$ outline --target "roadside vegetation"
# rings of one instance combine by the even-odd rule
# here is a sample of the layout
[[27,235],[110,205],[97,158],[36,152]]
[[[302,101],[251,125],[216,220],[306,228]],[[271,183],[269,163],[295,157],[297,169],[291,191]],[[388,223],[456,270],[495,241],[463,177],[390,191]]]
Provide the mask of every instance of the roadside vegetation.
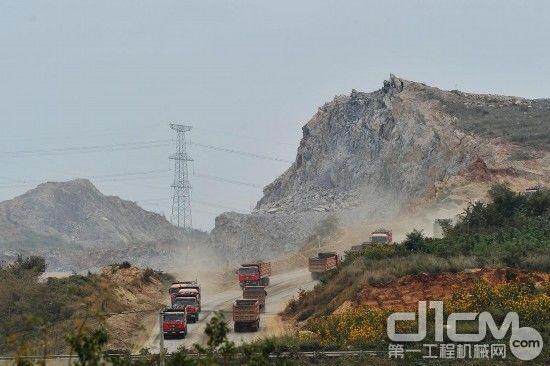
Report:
[[[101,274],[73,275],[68,277],[40,279],[46,268],[44,258],[32,256],[25,258],[20,257],[14,262],[0,269],[0,355],[36,355],[62,353],[70,349],[66,337],[70,337],[79,332],[93,332],[104,326],[108,314],[129,310],[124,302],[123,304],[117,293],[122,288],[113,284],[108,277]],[[140,278],[132,279],[136,282],[127,286],[144,286],[154,278],[159,282],[171,280],[167,275],[151,270],[143,270]],[[111,266],[110,270],[112,274],[131,267],[128,262]]]
[[[493,286],[484,281],[479,281],[472,289],[456,291],[444,304],[444,311],[446,315],[455,312],[477,312],[488,311],[501,322],[507,312],[512,311],[519,313],[522,326],[529,326],[538,330],[548,338],[550,327],[550,285],[538,288],[531,282],[511,282]],[[372,308],[365,305],[359,305],[343,312],[325,316],[315,317],[309,320],[304,328],[308,331],[303,333],[310,342],[318,343],[320,349],[370,349],[387,349],[386,322],[388,315],[394,311],[387,309]],[[431,313],[432,321],[427,322],[429,327],[433,324],[433,313]],[[411,323],[411,332],[417,324]]]
[[[159,365],[162,356],[166,366],[209,366],[220,365],[229,366],[246,365],[250,366],[275,365],[295,366],[312,364],[319,365],[395,365],[426,364],[416,355],[408,355],[403,359],[399,360],[387,358],[382,334],[385,329],[380,326],[382,317],[385,323],[386,313],[366,308],[357,308],[354,312],[331,319],[332,323],[317,326],[324,326],[324,335],[330,338],[320,337],[311,331],[304,331],[291,335],[268,338],[238,346],[227,339],[229,328],[222,312],[215,313],[206,326],[205,333],[207,340],[206,346],[195,344],[191,349],[181,348],[174,352],[163,356],[143,350],[139,355],[115,354],[105,350],[109,337],[103,327],[95,331],[80,332],[66,338],[75,357],[75,365],[97,366],[109,363],[116,366],[142,366]],[[323,351],[350,349],[349,344],[355,342],[361,346],[368,345],[370,350],[378,350],[378,355],[357,354],[343,355],[335,358],[324,355]],[[527,289],[502,287],[496,292],[502,295],[510,291],[519,296]],[[487,289],[480,285],[474,293],[464,296],[475,296],[487,294]],[[464,360],[460,362],[467,365],[485,365],[484,360]],[[499,364],[519,365],[521,363],[509,358]],[[349,338],[338,339],[335,335],[346,331]],[[28,359],[22,359],[17,364],[33,365]],[[466,307],[472,310],[478,310],[475,301]],[[542,320],[535,320],[528,325],[539,325]],[[437,360],[430,364],[448,364]],[[458,300],[462,307],[465,303]],[[434,314],[428,314],[433,319]]]
[[[442,101],[444,108],[452,115],[456,117],[455,126],[467,132],[479,134],[483,136],[503,138],[524,146],[531,150],[534,146],[539,147],[546,148],[550,147],[550,136],[547,129],[550,125],[550,118],[548,114],[549,101],[543,99],[530,101],[529,105],[525,104],[521,105],[494,105],[494,103],[485,103],[477,105],[467,106],[465,104],[447,101]],[[522,120],[522,124],[517,122]]]
[[[472,288],[461,288],[449,296],[444,305],[444,313],[489,311],[497,322],[501,322],[508,311],[518,312],[522,326],[529,326],[539,330],[547,344],[550,340],[550,284],[514,278],[513,273],[519,271],[550,272],[550,190],[543,190],[529,195],[514,192],[504,185],[496,185],[488,192],[492,200],[488,203],[478,202],[471,204],[454,224],[446,220],[441,223],[444,233],[443,238],[431,238],[416,230],[409,233],[404,241],[393,246],[375,245],[367,247],[362,253],[349,253],[340,267],[324,276],[313,291],[300,293],[298,298],[289,303],[282,315],[301,323],[301,337],[297,339],[304,344],[316,344],[317,349],[370,349],[387,350],[386,321],[391,309],[372,307],[361,303],[360,292],[366,286],[383,287],[406,275],[454,273],[481,268],[510,268],[508,282],[494,286],[480,279]],[[547,348],[538,359],[550,359],[550,352]],[[355,304],[340,309],[344,302]],[[412,321],[408,326],[415,327]]]
[[505,185],[494,185],[489,192],[491,199],[490,203],[476,202],[467,207],[455,224],[444,219],[441,223],[444,233],[443,238],[435,238],[427,237],[420,231],[415,230],[408,234],[404,241],[393,246],[381,245],[368,246],[362,253],[348,253],[341,266],[325,275],[313,291],[301,293],[298,298],[290,302],[282,314],[303,321],[313,316],[329,315],[346,301],[355,301],[357,293],[366,285],[383,286],[402,276],[426,273],[458,272],[474,268],[516,268],[535,271],[550,272],[550,190],[544,189],[529,195],[512,191]]

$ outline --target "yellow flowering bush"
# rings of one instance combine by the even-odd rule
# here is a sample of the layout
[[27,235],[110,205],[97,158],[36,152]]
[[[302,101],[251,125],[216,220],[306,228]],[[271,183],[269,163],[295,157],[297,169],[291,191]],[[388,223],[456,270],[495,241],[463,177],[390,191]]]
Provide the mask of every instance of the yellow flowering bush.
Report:
[[517,312],[523,325],[539,326],[544,326],[550,323],[550,284],[546,283],[538,289],[533,282],[507,283],[492,285],[485,281],[479,281],[472,289],[455,292],[451,297],[444,305],[446,313],[461,312],[478,312],[487,311],[491,312],[494,316],[503,315],[509,312]]
[[325,346],[334,345],[339,347],[354,346],[362,346],[372,344],[380,341],[384,339],[386,335],[386,320],[389,312],[370,308],[366,306],[358,306],[339,313],[312,319],[307,324],[306,328],[310,331],[316,334],[321,344]]
[[[538,288],[531,282],[515,283],[506,283],[493,286],[484,281],[480,281],[472,288],[454,292],[450,299],[444,301],[444,310],[447,315],[454,312],[478,312],[489,311],[497,319],[508,312],[513,311],[519,314],[522,326],[531,326],[543,332],[550,324],[550,283]],[[387,341],[386,329],[387,316],[393,311],[376,309],[365,306],[358,306],[331,315],[311,318],[306,324],[307,338],[316,340],[323,346],[336,347],[340,349],[351,347],[368,347]],[[397,323],[398,332],[405,333],[414,331],[417,326],[415,321]],[[429,325],[433,322],[433,310],[428,310]]]

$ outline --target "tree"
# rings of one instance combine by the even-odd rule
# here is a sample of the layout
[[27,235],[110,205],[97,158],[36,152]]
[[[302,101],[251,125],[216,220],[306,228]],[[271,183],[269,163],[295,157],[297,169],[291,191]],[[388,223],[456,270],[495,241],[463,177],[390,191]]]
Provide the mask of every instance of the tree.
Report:
[[525,196],[510,189],[508,185],[504,184],[495,184],[490,188],[489,193],[496,212],[496,216],[502,220],[494,224],[500,225],[504,219],[510,219],[522,208],[526,200]]
[[413,251],[417,251],[421,250],[424,246],[425,242],[425,238],[422,230],[420,230],[414,229],[414,230],[406,235],[406,238],[403,243],[408,250]]
[[108,340],[108,336],[106,331],[104,328],[100,328],[90,333],[81,332],[67,336],[67,341],[71,348],[77,355],[79,359],[76,366],[98,366],[101,360],[103,347],[104,347]]
[[225,317],[221,311],[217,311],[219,312],[215,312],[205,328],[205,333],[208,337],[207,345],[212,349],[216,349],[223,343],[227,340],[227,335],[229,331],[228,325],[225,320]]

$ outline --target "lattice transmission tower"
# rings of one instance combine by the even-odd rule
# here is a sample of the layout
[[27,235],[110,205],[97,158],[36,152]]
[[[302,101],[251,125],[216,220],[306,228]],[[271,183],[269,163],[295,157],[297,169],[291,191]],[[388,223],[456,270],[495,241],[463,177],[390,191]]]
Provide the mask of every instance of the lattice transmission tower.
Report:
[[172,223],[187,230],[192,227],[191,198],[191,186],[189,180],[189,162],[193,161],[188,154],[188,146],[190,142],[190,132],[192,127],[190,125],[170,124],[170,128],[176,132],[176,153],[170,156],[170,159],[174,161],[174,176],[172,186],[172,204],[171,219]]

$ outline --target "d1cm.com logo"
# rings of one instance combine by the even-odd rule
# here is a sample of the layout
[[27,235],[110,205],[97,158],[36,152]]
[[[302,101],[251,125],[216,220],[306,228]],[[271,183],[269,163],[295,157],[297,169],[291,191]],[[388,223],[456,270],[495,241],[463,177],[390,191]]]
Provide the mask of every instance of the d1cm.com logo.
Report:
[[[448,338],[453,342],[467,342],[472,343],[481,342],[486,338],[488,328],[494,338],[499,340],[504,338],[510,328],[511,334],[509,344],[510,350],[514,356],[523,361],[533,360],[540,354],[543,348],[543,340],[541,334],[536,330],[530,327],[519,327],[519,315],[515,312],[508,312],[499,328],[489,312],[475,313],[451,313],[447,318],[446,326],[444,326],[443,301],[429,301],[429,307],[435,310],[435,331],[434,337],[436,342],[443,342],[443,336],[445,329]],[[398,342],[420,342],[426,338],[426,317],[427,301],[420,301],[418,307],[418,332],[400,334],[395,331],[396,321],[412,321],[416,319],[416,312],[397,312],[390,315],[387,320],[387,334],[391,341]],[[478,319],[478,333],[461,334],[457,332],[457,323],[461,321],[472,321]]]

